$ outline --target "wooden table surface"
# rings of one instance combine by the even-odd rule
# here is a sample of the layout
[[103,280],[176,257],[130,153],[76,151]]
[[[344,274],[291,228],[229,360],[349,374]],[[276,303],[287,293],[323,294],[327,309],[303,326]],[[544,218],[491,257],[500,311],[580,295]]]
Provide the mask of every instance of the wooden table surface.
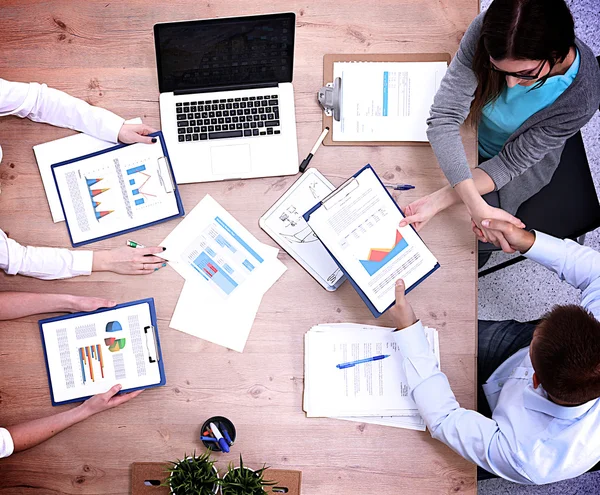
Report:
[[[230,351],[167,327],[184,281],[169,267],[147,277],[130,277],[103,273],[62,281],[45,281],[0,275],[0,290],[71,293],[109,297],[121,302],[148,297],[155,297],[168,385],[147,391],[135,400],[76,425],[42,445],[0,461],[0,493],[50,493],[129,494],[131,462],[170,460],[202,447],[198,440],[200,424],[211,415],[225,415],[235,423],[239,437],[231,454],[217,457],[222,469],[242,452],[246,465],[296,469],[303,471],[303,494],[432,494],[476,491],[475,468],[427,433],[328,419],[307,419],[302,410],[303,376],[303,335],[314,325],[326,322],[355,322],[390,325],[387,315],[376,322],[349,283],[334,293],[327,293],[283,251],[278,255],[288,269],[263,300],[244,353]],[[465,30],[478,11],[477,0],[331,0],[311,1],[258,0],[251,2],[125,0],[49,1],[3,0],[0,6],[0,76],[6,80],[43,82],[128,118],[140,116],[151,126],[160,127],[152,27],[155,22],[284,11],[296,11],[297,23],[294,79],[299,155],[304,158],[321,131],[321,114],[315,96],[322,83],[322,61],[324,53],[455,52]],[[422,232],[422,236],[443,267],[408,296],[421,320],[440,331],[441,364],[462,407],[475,407],[476,304],[475,242],[465,208],[455,207],[437,216]],[[69,247],[65,224],[53,224],[31,146],[68,135],[73,132],[9,116],[0,120],[0,142],[4,155],[0,168],[0,227],[23,244]],[[65,410],[68,406],[52,408],[36,317],[0,323],[0,424],[6,426]],[[385,180],[416,184],[416,189],[396,195],[401,206],[446,184],[429,145],[401,147],[322,147],[311,163],[337,185],[369,161]],[[258,226],[258,219],[295,179],[284,177],[181,186],[181,195],[187,212],[208,192],[262,242],[274,243]],[[136,241],[155,246],[176,226],[178,219],[135,233]],[[126,240],[123,235],[94,245],[94,249],[122,246]],[[471,163],[475,162],[475,139],[471,133],[464,137]]]

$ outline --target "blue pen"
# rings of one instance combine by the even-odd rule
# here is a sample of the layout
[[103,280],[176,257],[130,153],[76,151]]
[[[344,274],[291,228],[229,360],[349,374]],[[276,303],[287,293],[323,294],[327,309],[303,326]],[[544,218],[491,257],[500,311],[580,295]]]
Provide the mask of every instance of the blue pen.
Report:
[[384,184],[385,187],[388,188],[395,190],[402,191],[413,189],[415,188],[415,186],[408,184]]
[[227,430],[222,427],[221,431],[225,439],[230,446],[234,445],[229,434]]
[[390,355],[377,355],[379,356],[375,356],[358,360],[350,362],[344,363],[343,363],[336,365],[336,368],[341,369],[349,368],[350,367],[354,367],[355,365],[381,360],[385,358],[390,357]]
[[212,437],[202,436],[199,438],[203,441],[210,442],[217,442],[217,439]]

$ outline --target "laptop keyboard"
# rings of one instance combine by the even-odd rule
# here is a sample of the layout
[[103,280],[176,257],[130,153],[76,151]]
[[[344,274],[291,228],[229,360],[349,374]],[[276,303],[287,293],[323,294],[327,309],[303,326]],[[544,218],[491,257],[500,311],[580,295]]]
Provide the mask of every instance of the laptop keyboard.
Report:
[[257,96],[211,100],[201,100],[186,102],[177,102],[175,108],[177,118],[178,138],[179,142],[187,142],[244,137],[250,137],[274,135],[280,134],[279,102],[278,95]]

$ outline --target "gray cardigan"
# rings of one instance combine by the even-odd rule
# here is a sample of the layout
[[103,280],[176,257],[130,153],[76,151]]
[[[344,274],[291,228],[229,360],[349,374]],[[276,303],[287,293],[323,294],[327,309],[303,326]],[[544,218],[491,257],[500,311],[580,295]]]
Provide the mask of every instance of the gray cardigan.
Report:
[[[580,56],[580,67],[574,81],[552,105],[532,115],[511,135],[499,154],[478,166],[491,177],[498,192],[501,207],[513,215],[522,203],[549,183],[558,165],[566,140],[578,132],[590,119],[598,109],[600,102],[600,70],[597,60],[589,47],[577,38],[576,43]],[[485,13],[482,13],[472,22],[460,43],[458,51],[441,83],[430,111],[427,134],[441,168],[452,186],[472,177],[458,128],[467,118],[477,85],[477,79],[471,67]]]

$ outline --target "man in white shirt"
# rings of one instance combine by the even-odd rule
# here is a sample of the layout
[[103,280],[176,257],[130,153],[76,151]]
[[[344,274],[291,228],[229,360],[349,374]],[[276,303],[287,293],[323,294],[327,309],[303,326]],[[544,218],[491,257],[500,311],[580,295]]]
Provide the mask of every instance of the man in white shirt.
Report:
[[[560,240],[539,232],[528,232],[507,222],[484,220],[484,226],[503,235],[512,248],[557,273],[559,277],[582,291],[581,306],[557,306],[537,325],[503,322],[493,325],[480,321],[480,355],[507,354],[506,350],[512,347],[512,353],[491,375],[482,386],[492,417],[459,407],[446,377],[439,369],[435,357],[431,352],[421,325],[404,296],[404,284],[399,280],[396,289],[396,305],[390,310],[397,328],[396,341],[402,353],[403,365],[412,394],[433,438],[440,440],[462,456],[488,471],[514,482],[526,484],[544,484],[575,477],[587,471],[600,461],[600,373],[600,272],[600,253],[569,240]],[[519,342],[525,343],[519,351]]]

